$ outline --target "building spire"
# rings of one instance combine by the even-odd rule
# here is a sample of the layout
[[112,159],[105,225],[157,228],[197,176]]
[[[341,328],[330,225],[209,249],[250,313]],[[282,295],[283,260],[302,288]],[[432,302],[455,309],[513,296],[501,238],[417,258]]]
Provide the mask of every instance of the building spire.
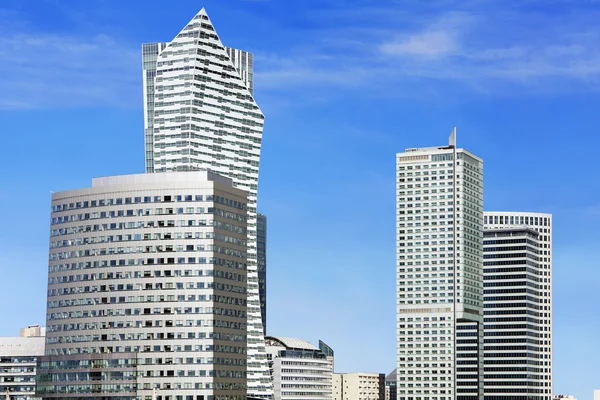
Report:
[[456,147],[456,127],[454,127],[452,132],[449,138],[449,142],[448,145],[454,147]]

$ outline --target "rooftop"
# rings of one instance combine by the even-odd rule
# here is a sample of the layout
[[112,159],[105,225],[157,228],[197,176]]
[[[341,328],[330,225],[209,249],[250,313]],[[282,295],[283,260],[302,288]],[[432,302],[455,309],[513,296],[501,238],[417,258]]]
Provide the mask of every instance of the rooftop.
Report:
[[306,340],[294,338],[280,337],[266,336],[265,339],[268,345],[277,346],[277,345],[285,347],[289,349],[316,350],[320,349],[318,348]]

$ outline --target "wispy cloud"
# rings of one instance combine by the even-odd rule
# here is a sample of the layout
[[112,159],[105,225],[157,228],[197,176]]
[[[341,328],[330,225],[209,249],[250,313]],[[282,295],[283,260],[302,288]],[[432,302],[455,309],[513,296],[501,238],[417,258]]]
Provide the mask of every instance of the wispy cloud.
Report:
[[[284,107],[283,97],[296,104],[296,96],[309,97],[312,102],[326,101],[333,96],[344,96],[346,91],[356,91],[365,96],[434,96],[442,85],[456,85],[460,90],[490,94],[557,93],[600,90],[600,29],[596,25],[600,12],[579,2],[576,8],[563,4],[569,12],[568,19],[560,12],[550,13],[542,10],[543,2],[527,1],[518,7],[514,1],[502,2],[473,0],[459,3],[448,0],[437,0],[426,4],[414,1],[390,2],[383,3],[357,2],[367,7],[333,7],[329,5],[295,14],[294,19],[303,22],[284,39],[259,41],[255,49],[257,90],[260,101],[274,104],[271,108]],[[86,25],[88,35],[39,31],[15,12],[0,9],[0,109],[89,106],[141,107],[140,45],[105,33],[110,30]]]
[[2,62],[0,66],[0,109],[20,109],[53,108],[80,106],[113,106],[134,107],[141,103],[140,55],[138,49],[124,44],[116,39],[104,34],[97,34],[92,37],[35,31],[16,15],[3,12],[0,16],[0,58]]
[[438,20],[432,25],[421,31],[397,35],[392,41],[384,42],[380,47],[381,52],[390,56],[429,57],[435,58],[454,55],[461,51],[460,36],[465,25],[469,24],[472,18],[469,14],[461,13],[449,13]]
[[455,53],[458,48],[456,40],[445,32],[439,31],[435,32],[425,32],[416,34],[404,39],[397,41],[385,43],[381,46],[383,52],[390,55],[404,55],[427,56],[437,57],[438,56],[444,56]]
[[[382,24],[380,19],[360,18],[360,13],[343,14],[357,25],[352,29],[318,30],[304,34],[305,38],[316,38],[296,50],[287,48],[284,56],[279,57],[275,54],[259,62],[257,78],[265,85],[276,90],[286,90],[294,87],[305,89],[308,84],[318,90],[333,87],[356,88],[388,93],[391,87],[399,88],[395,93],[412,94],[410,90],[401,90],[418,82],[423,90],[440,83],[459,84],[462,89],[498,94],[551,93],[570,91],[600,91],[600,31],[594,22],[599,15],[592,10],[578,9],[567,18],[534,10],[520,10],[486,9],[484,3],[473,1],[467,10],[448,9],[438,14],[414,14],[410,21],[410,13],[389,11],[396,19],[395,23],[389,15]],[[382,9],[376,8],[376,15],[382,15]]]

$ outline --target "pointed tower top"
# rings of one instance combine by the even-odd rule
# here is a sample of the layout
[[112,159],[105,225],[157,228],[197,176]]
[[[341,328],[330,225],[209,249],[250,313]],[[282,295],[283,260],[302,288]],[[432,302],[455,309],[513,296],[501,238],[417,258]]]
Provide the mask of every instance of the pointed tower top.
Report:
[[456,147],[456,128],[455,126],[449,138],[449,142],[448,145],[454,147]]

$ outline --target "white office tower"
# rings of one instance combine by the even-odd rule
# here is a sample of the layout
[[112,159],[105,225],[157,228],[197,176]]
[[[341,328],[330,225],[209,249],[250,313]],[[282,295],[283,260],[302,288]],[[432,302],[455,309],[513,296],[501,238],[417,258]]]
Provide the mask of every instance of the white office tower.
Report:
[[274,400],[297,400],[301,399],[322,400],[332,400],[332,392],[333,359],[320,349],[305,340],[292,338],[266,336],[267,351],[270,365],[273,371],[274,395]]
[[246,400],[246,336],[247,266],[246,249],[247,193],[233,187],[230,179],[205,171],[96,177],[90,188],[53,193],[52,198],[45,356],[39,361],[37,397],[45,399],[133,400]]
[[226,48],[221,42],[206,12],[203,8],[181,31],[170,43],[158,43],[144,54],[145,83],[146,149],[147,171],[156,172],[195,170],[208,170],[232,179],[235,187],[248,191],[248,396],[267,398],[272,397],[272,384],[266,356],[260,306],[259,281],[256,258],[257,214],[256,210],[260,154],[264,116],[252,96],[253,78],[251,55],[246,52]]
[[[483,217],[483,161],[465,149],[457,149],[454,130],[448,146],[410,149],[397,155],[397,216],[397,392],[398,400],[421,400],[482,399],[482,353],[483,293],[482,263]],[[464,359],[456,359],[457,331],[464,322],[475,326],[474,343]]]
[[485,372],[485,395],[492,400],[549,400],[552,396],[552,215],[543,213],[511,212],[484,212],[485,235],[484,244],[484,272],[485,288],[484,292]]
[[[155,43],[147,43],[142,45],[143,86],[144,108],[145,156],[146,170],[149,173],[154,172],[154,139],[153,135],[154,115],[155,87],[155,80],[157,68],[157,62],[158,56],[170,42],[157,42]],[[254,76],[253,67],[254,63],[252,53],[237,49],[225,47],[230,59],[244,83],[252,95],[254,94]]]

